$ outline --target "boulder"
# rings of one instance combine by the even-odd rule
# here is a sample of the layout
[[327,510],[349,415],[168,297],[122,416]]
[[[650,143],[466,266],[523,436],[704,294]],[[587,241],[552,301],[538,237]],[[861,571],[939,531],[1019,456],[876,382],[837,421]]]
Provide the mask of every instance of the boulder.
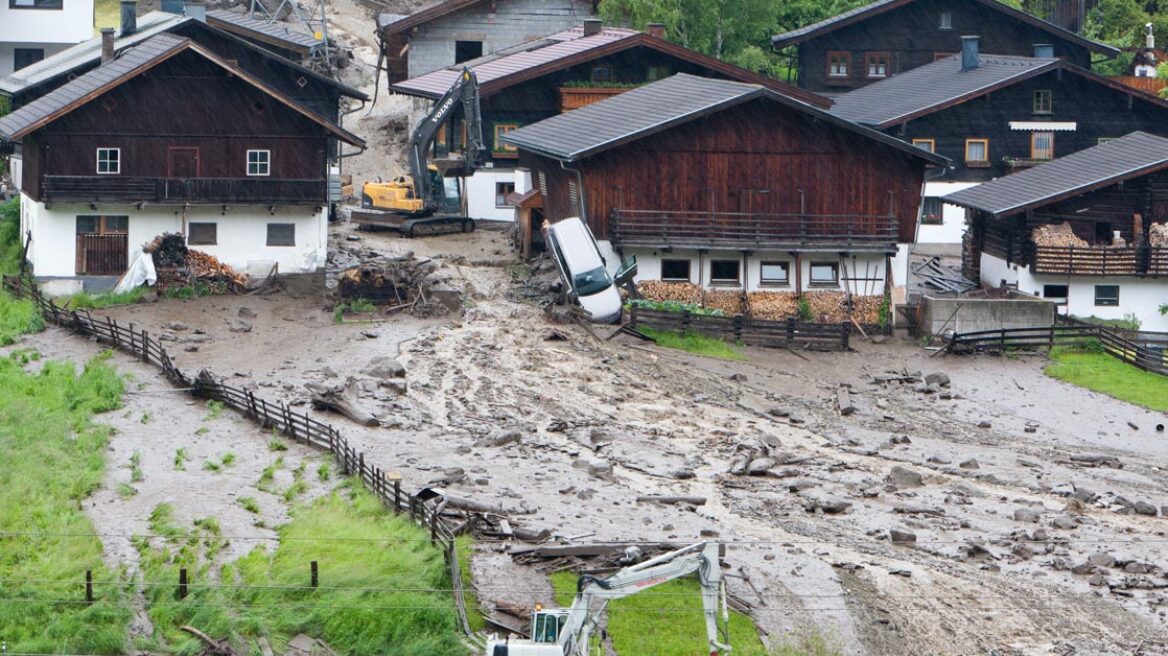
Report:
[[943,387],[950,387],[950,377],[944,373],[939,372],[927,374],[924,379],[926,384],[934,384]]
[[980,466],[977,460],[973,458],[971,458],[962,462],[958,465],[960,469],[975,470],[980,469]]
[[241,333],[247,333],[252,331],[253,327],[251,322],[241,319],[235,318],[228,320],[228,329],[230,332]]
[[890,471],[886,480],[891,484],[899,488],[909,488],[922,487],[924,484],[922,475],[917,472],[907,468],[899,466],[894,466]]
[[1137,501],[1133,503],[1133,508],[1136,514],[1155,517],[1157,514],[1157,509],[1153,504],[1143,501]]
[[1077,521],[1072,517],[1063,515],[1055,518],[1051,520],[1051,525],[1052,527],[1064,530],[1073,530],[1077,525]]
[[889,530],[889,536],[892,543],[897,544],[915,543],[918,537],[913,533],[905,530],[893,528]]
[[933,464],[937,464],[946,465],[951,464],[951,460],[938,455],[931,455],[926,461]]
[[589,475],[599,478],[611,478],[613,471],[613,465],[608,461],[601,459],[582,458],[573,462],[572,466],[578,469],[582,469],[587,471]]
[[379,378],[383,379],[404,377],[405,373],[405,369],[403,365],[395,359],[387,356],[375,356],[362,372],[374,378]]
[[521,432],[517,430],[512,430],[501,433],[490,440],[491,445],[496,446],[503,446],[514,443],[517,443],[521,440],[522,436]]
[[1032,523],[1036,523],[1040,521],[1040,513],[1030,508],[1019,508],[1014,511],[1013,516],[1015,521]]
[[765,476],[777,463],[773,458],[767,457],[762,457],[751,460],[746,470],[746,474],[753,476]]
[[852,505],[850,502],[835,498],[827,497],[815,497],[813,498],[808,498],[804,505],[805,509],[809,512],[821,511],[827,514],[837,514],[845,512]]
[[1115,557],[1105,552],[1098,552],[1088,557],[1088,563],[1097,567],[1107,568],[1112,567],[1115,563]]

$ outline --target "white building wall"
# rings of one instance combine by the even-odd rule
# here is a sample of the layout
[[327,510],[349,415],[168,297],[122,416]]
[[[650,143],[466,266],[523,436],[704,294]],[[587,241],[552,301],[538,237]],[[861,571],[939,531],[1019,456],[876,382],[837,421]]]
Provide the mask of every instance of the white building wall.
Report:
[[505,205],[500,206],[496,204],[496,183],[515,183],[517,176],[515,169],[511,168],[485,168],[479,170],[472,176],[466,179],[467,199],[467,208],[468,214],[471,218],[504,221],[515,221],[515,208]]
[[[960,246],[965,227],[965,210],[954,205],[943,204],[943,223],[939,225],[918,223],[917,244],[943,244]],[[977,186],[977,182],[926,182],[924,196],[929,197],[941,197],[970,187]]]
[[13,73],[13,48],[44,48],[46,58],[70,46],[91,38],[94,34],[94,0],[62,0],[62,9],[11,9],[9,1],[0,2],[0,77]]
[[[1068,294],[1065,304],[1060,305],[1059,312],[1085,318],[1092,316],[1104,319],[1122,319],[1132,314],[1140,321],[1142,330],[1161,332],[1168,332],[1168,317],[1159,313],[1159,306],[1168,302],[1168,280],[1125,276],[1067,276],[1033,275],[1028,267],[1007,264],[1003,259],[983,253],[981,257],[981,280],[983,284],[994,287],[999,286],[1002,280],[1017,287],[1021,292],[1043,297],[1045,285],[1068,285]],[[1119,285],[1119,306],[1095,306],[1095,285]]]
[[[261,276],[266,275],[275,263],[281,273],[302,273],[316,271],[325,265],[327,254],[327,209],[315,211],[313,207],[278,207],[272,213],[265,207],[233,206],[224,213],[220,206],[194,207],[187,209],[185,218],[183,207],[147,206],[141,211],[134,206],[101,205],[95,212],[86,205],[54,204],[50,210],[22,194],[22,231],[32,231],[32,241],[28,254],[36,276],[50,278],[76,276],[76,217],[80,215],[128,215],[129,244],[127,265],[141,247],[163,232],[184,232],[189,222],[211,222],[217,224],[217,244],[191,247],[209,254],[239,271]],[[295,246],[266,246],[268,223],[293,223],[295,227]]]

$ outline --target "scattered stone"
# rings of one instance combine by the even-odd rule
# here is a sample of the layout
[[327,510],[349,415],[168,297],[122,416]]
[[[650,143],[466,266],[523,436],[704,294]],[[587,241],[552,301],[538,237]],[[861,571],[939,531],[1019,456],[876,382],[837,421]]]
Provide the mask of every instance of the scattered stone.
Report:
[[189,352],[197,352],[200,348],[196,345],[189,345],[184,347],[184,351]]
[[321,369],[321,373],[324,377],[329,378],[335,378],[339,376],[339,375],[334,369],[329,366],[326,366]]
[[950,460],[938,455],[931,455],[927,460],[929,463],[945,465],[951,464],[951,460]]
[[1014,511],[1013,516],[1015,521],[1032,523],[1036,523],[1040,521],[1040,513],[1030,508],[1019,508]]
[[1143,501],[1135,501],[1133,507],[1136,514],[1155,517],[1157,514],[1157,509],[1153,504]]
[[775,417],[790,417],[790,410],[785,408],[775,406],[769,409],[768,414]]
[[241,333],[247,333],[252,331],[253,327],[251,322],[241,319],[233,319],[228,320],[228,329],[230,332]]
[[493,438],[490,442],[492,446],[503,446],[521,441],[522,435],[520,431],[516,430],[509,430]]
[[372,377],[384,379],[405,377],[405,369],[403,365],[395,359],[385,356],[377,356],[372,359],[364,370],[363,373]]
[[1115,563],[1115,557],[1105,552],[1098,552],[1088,557],[1088,563],[1097,567],[1107,568],[1112,567]]
[[1099,587],[1103,586],[1107,582],[1104,576],[1100,574],[1093,574],[1088,580],[1089,585],[1093,587]]
[[891,484],[899,488],[910,488],[921,487],[924,485],[923,478],[919,473],[901,466],[893,466],[885,480]]
[[238,317],[251,319],[252,318],[256,318],[257,316],[256,312],[248,307],[244,306],[239,308],[238,313]]
[[354,234],[349,234],[345,236],[346,241],[357,242],[362,241],[362,237],[358,235]]
[[890,569],[889,574],[908,578],[912,578],[912,571],[904,569]]
[[378,386],[383,389],[385,389],[397,395],[405,395],[408,391],[408,385],[407,381],[400,379],[378,380]]
[[893,436],[889,439],[889,443],[894,445],[911,444],[910,438],[906,435],[899,436]]
[[671,475],[674,479],[682,480],[693,479],[697,475],[691,470],[683,469],[673,471]]
[[1034,555],[1034,551],[1024,543],[1015,543],[1011,548],[1011,552],[1016,556],[1024,560],[1030,560]]
[[973,458],[969,459],[959,463],[958,467],[962,469],[971,470],[976,470],[981,468],[977,460]]
[[613,471],[613,465],[608,461],[601,459],[594,459],[582,458],[573,462],[572,466],[578,469],[582,469],[587,471],[589,475],[599,478],[611,478]]
[[950,378],[947,374],[938,372],[939,373],[933,373],[927,374],[924,378],[925,383],[942,387],[950,387]]
[[992,423],[987,420],[982,420],[977,424],[977,428],[988,429],[992,427]]
[[1098,454],[1077,454],[1070,457],[1071,462],[1084,466],[1091,467],[1105,467],[1117,469],[1122,469],[1124,464],[1117,458],[1110,456]]
[[1072,566],[1071,571],[1073,574],[1080,575],[1085,575],[1093,573],[1096,567],[1088,562],[1083,562]]
[[894,528],[889,530],[889,536],[892,543],[896,544],[915,543],[917,540],[917,536],[911,532]]
[[821,511],[827,514],[837,514],[845,512],[852,505],[850,502],[834,498],[817,498],[811,497],[805,502],[804,507],[808,512],[812,512]]
[[169,330],[180,331],[184,331],[188,330],[189,326],[181,321],[170,321],[163,324],[163,327]]
[[1064,530],[1071,530],[1077,527],[1077,522],[1073,517],[1067,516],[1059,516],[1051,520],[1051,525],[1052,527]]
[[1150,572],[1150,568],[1147,564],[1138,562],[1130,562],[1123,568],[1124,572],[1132,574],[1145,574]]
[[700,530],[699,535],[702,537],[717,537],[720,535],[718,531],[714,529],[710,528],[704,528]]
[[364,337],[368,339],[375,339],[379,337],[379,332],[369,329],[365,329],[367,330],[362,330],[360,334]]
[[764,476],[778,463],[772,458],[766,457],[752,459],[747,468],[746,473],[751,476]]
[[740,373],[735,373],[728,376],[728,379],[735,382],[747,382],[747,375]]
[[1098,495],[1094,492],[1086,488],[1081,487],[1078,485],[1073,485],[1074,489],[1073,497],[1077,500],[1083,503],[1090,503],[1097,499]]

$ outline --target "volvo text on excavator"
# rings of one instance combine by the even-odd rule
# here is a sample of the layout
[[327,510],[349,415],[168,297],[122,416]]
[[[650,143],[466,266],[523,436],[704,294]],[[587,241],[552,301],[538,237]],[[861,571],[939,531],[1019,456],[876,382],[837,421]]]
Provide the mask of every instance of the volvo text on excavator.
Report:
[[625,568],[606,578],[581,576],[577,585],[578,590],[571,608],[545,610],[537,607],[532,618],[530,639],[500,639],[493,636],[487,643],[486,656],[589,656],[591,631],[596,627],[608,601],[629,596],[661,584],[696,572],[699,578],[707,638],[705,653],[715,656],[730,654],[727,634],[728,613],[724,583],[719,563],[719,544],[702,542],[683,548]]
[[[410,236],[418,226],[453,226],[467,232],[473,228],[473,221],[463,213],[460,187],[454,178],[472,175],[481,165],[486,152],[482,134],[480,102],[477,79],[471,68],[464,68],[454,83],[417,127],[411,136],[407,150],[409,174],[386,182],[366,182],[362,188],[361,208],[352,210],[351,221],[358,224],[395,227]],[[463,108],[463,118],[466,128],[466,142],[463,156],[456,161],[444,160],[440,166],[429,159],[436,137],[458,106]]]

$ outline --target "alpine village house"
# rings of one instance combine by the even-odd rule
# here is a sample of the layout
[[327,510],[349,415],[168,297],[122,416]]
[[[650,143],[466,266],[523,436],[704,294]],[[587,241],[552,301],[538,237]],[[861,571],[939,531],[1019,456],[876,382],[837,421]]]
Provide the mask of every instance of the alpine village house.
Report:
[[313,272],[323,268],[327,255],[328,168],[340,142],[362,147],[363,141],[259,77],[190,38],[162,32],[125,49],[114,59],[110,42],[101,65],[0,118],[0,139],[20,145],[25,160],[21,196],[21,235],[31,235],[27,254],[37,278],[77,280],[97,288],[108,286],[125,269],[138,248],[161,233],[184,233],[189,244],[240,270],[263,277],[275,267],[282,273]]
[[552,222],[576,215],[586,220],[612,267],[621,258],[637,255],[640,280],[680,281],[726,290],[796,292],[840,290],[863,296],[881,296],[904,284],[907,273],[907,244],[912,241],[927,167],[947,165],[946,159],[884,134],[837,117],[819,107],[761,85],[677,73],[667,78],[506,133],[501,140],[517,148],[521,166],[531,171],[543,218]]
[[[525,183],[517,173],[518,151],[500,139],[507,132],[679,72],[752,83],[776,89],[825,109],[830,102],[819,96],[690,50],[665,40],[663,25],[650,25],[647,31],[605,27],[599,19],[588,19],[581,25],[476,59],[390,85],[393,92],[418,98],[410,125],[415,125],[467,67],[478,77],[484,135],[491,152],[485,166],[465,181],[468,216],[480,219],[512,220],[514,213],[506,198],[514,191],[525,191]],[[438,154],[459,149],[464,140],[461,117],[456,115],[439,139]]]

